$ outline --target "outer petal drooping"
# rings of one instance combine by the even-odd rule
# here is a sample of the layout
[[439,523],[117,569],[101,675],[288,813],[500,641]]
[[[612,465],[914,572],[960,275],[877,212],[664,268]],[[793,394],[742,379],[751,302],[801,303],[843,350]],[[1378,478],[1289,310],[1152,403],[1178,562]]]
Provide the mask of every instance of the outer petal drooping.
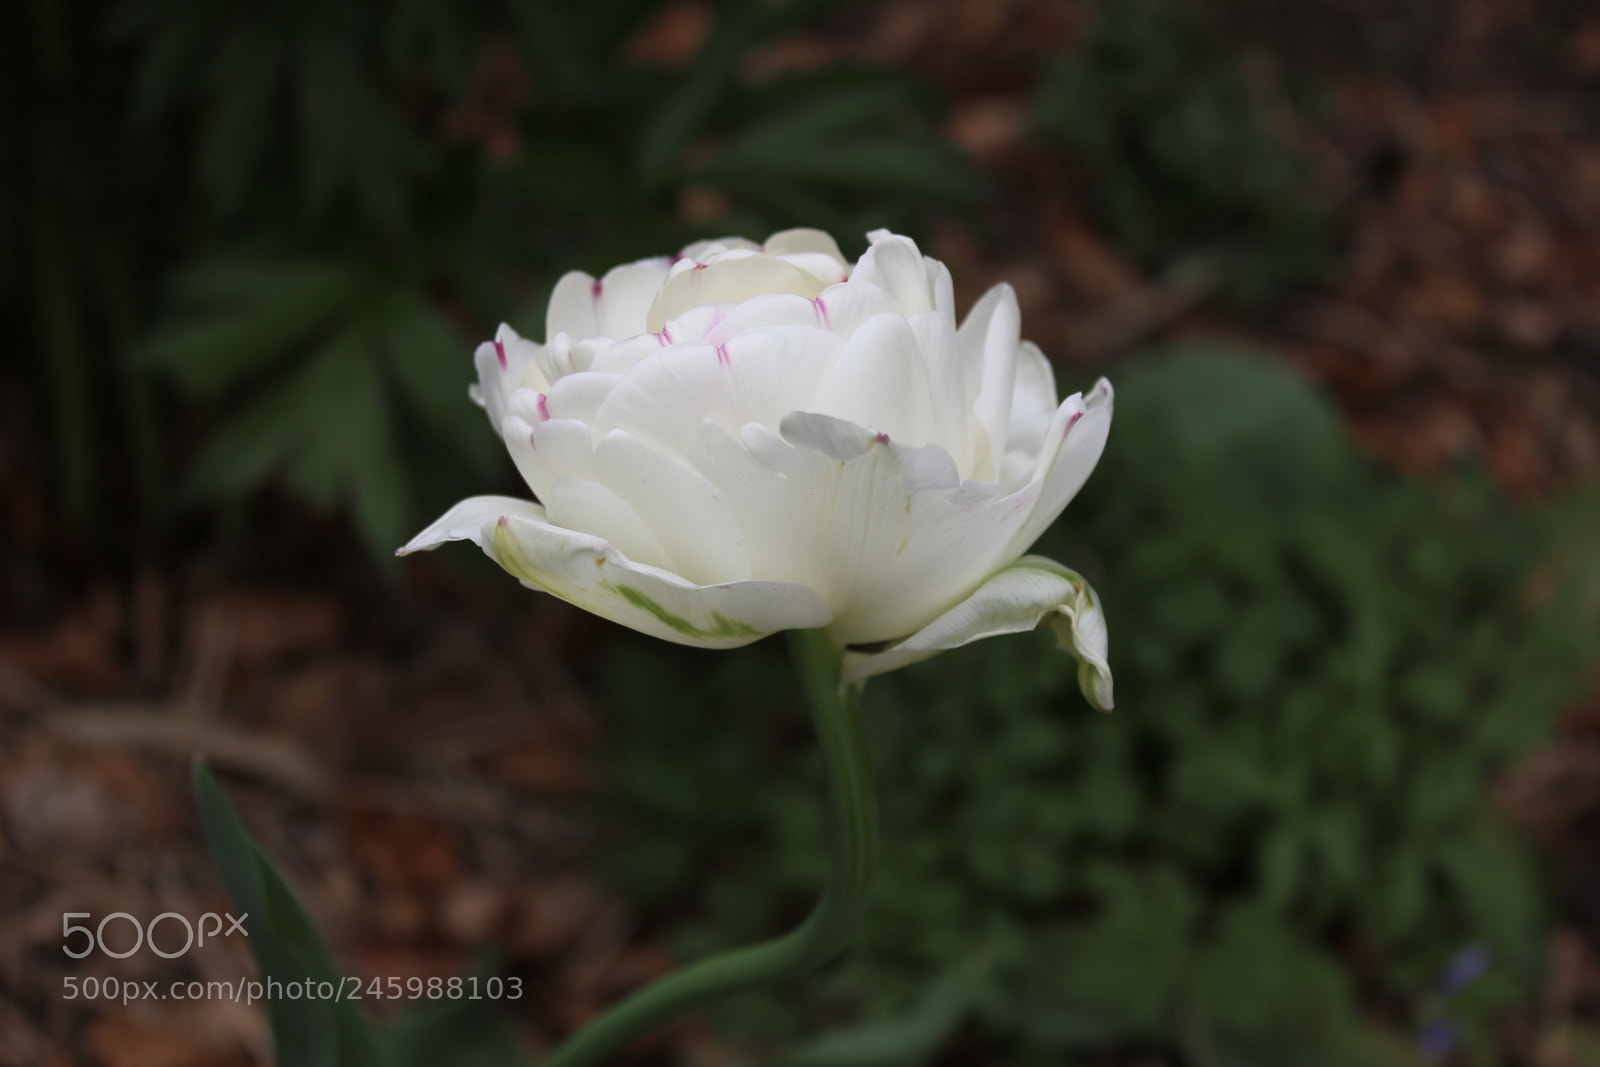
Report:
[[1081,575],[1043,556],[1026,556],[994,575],[966,599],[911,636],[876,654],[847,653],[842,680],[846,685],[988,637],[1030,630],[1047,621],[1055,631],[1060,646],[1080,660],[1079,683],[1084,695],[1097,709],[1110,710],[1113,704],[1112,680],[1108,659],[1107,629],[1096,595]]
[[531,588],[540,589],[617,623],[670,642],[720,650],[748,644],[778,630],[825,628],[832,620],[832,611],[812,589],[798,584],[750,580],[702,587],[660,568],[634,563],[602,538],[551,525],[541,505],[511,497],[481,496],[463,500],[399,551],[401,555],[429,549],[449,540],[472,540],[503,568]]

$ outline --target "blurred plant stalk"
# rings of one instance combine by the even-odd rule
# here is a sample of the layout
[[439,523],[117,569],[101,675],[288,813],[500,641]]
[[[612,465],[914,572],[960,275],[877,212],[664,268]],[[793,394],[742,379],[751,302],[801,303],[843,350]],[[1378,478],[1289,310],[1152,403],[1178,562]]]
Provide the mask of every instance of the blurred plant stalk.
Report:
[[859,711],[860,686],[840,687],[842,652],[824,630],[790,631],[791,656],[799,676],[822,749],[828,782],[831,834],[830,872],[822,895],[804,922],[784,936],[701,960],[638,991],[584,1027],[541,1061],[541,1067],[587,1067],[600,1063],[647,1032],[705,1003],[744,989],[794,978],[815,970],[838,956],[849,945],[868,897],[878,850],[878,811],[867,746]]

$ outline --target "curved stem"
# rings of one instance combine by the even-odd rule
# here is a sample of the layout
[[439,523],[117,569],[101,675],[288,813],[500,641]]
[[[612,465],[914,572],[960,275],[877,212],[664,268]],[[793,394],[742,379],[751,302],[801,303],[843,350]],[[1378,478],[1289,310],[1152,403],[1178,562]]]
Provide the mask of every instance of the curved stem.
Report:
[[791,654],[805,690],[827,770],[832,844],[830,870],[823,894],[806,919],[787,935],[696,962],[639,990],[586,1025],[541,1061],[540,1067],[591,1067],[653,1028],[701,1004],[747,987],[784,980],[812,971],[837,956],[847,946],[866,901],[877,851],[877,808],[856,689],[839,691],[841,651],[822,630],[791,632]]

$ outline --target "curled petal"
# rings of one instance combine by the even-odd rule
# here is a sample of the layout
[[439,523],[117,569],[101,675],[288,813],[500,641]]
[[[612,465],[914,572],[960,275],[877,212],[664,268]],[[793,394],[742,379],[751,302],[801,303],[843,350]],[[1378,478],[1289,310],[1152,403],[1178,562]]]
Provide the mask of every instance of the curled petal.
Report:
[[1075,572],[1043,556],[1026,556],[992,576],[967,598],[916,633],[875,654],[847,652],[842,681],[847,685],[925,659],[935,654],[993,636],[1030,630],[1047,621],[1056,633],[1060,647],[1079,659],[1079,685],[1089,703],[1103,711],[1112,708],[1112,676],[1109,668],[1107,630],[1097,597],[1087,582]]
[[819,277],[828,276],[829,281],[839,281],[848,274],[849,266],[833,237],[824,231],[807,228],[796,228],[777,232],[768,237],[762,248],[766,253],[782,257],[821,256],[830,261],[824,268],[814,271]]
[[766,581],[746,581],[699,586],[669,571],[633,562],[602,538],[551,525],[541,505],[510,497],[484,496],[464,499],[400,550],[399,554],[431,549],[449,540],[471,540],[524,585],[550,593],[581,608],[651,636],[681,644],[716,649],[739,647],[779,630],[825,627],[832,621],[832,613],[816,592],[803,585]]
[[769,293],[789,293],[812,299],[821,294],[828,283],[805,269],[776,256],[751,254],[740,257],[727,257],[677,270],[668,277],[648,312],[644,329],[657,333],[670,320],[698,305],[727,302],[739,302]]
[[1061,404],[1051,422],[1034,476],[1040,487],[1037,503],[1024,526],[1013,539],[1009,550],[1019,555],[1035,542],[1064,510],[1092,473],[1105,447],[1111,423],[1113,395],[1110,383],[1101,378],[1087,395],[1074,394]]

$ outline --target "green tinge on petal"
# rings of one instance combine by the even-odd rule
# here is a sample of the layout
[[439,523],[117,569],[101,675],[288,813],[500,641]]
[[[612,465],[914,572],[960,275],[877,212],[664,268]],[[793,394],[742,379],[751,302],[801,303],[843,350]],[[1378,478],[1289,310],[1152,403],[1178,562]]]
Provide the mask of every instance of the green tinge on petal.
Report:
[[1096,594],[1087,582],[1074,574],[1080,584],[1078,596],[1073,604],[1061,604],[1049,618],[1049,623],[1057,638],[1058,647],[1079,659],[1078,678],[1080,688],[1087,700],[1099,710],[1110,711],[1113,706],[1113,682],[1108,660],[1108,633]]
[[972,594],[914,634],[875,654],[846,652],[842,682],[851,684],[987,637],[1029,630],[1047,622],[1057,635],[1059,646],[1079,659],[1079,685],[1086,699],[1099,710],[1110,710],[1113,705],[1113,687],[1108,658],[1108,633],[1097,597],[1083,576],[1045,557],[1027,556],[991,576]]
[[636,588],[626,585],[611,583],[602,583],[603,587],[618,594],[630,603],[653,616],[661,622],[685,637],[696,640],[705,639],[756,638],[764,636],[763,632],[745,623],[729,619],[717,611],[711,612],[712,626],[708,628],[697,626],[682,617],[671,612]]
[[460,501],[398,551],[402,555],[429,550],[449,541],[470,540],[522,584],[551,594],[592,613],[651,636],[681,644],[714,649],[736,648],[780,630],[825,628],[835,620],[832,610],[814,589],[801,584],[751,579],[701,586],[680,575],[632,561],[602,538],[550,524],[542,504],[504,496],[479,496]]
[[818,628],[832,621],[832,612],[813,589],[795,584],[750,580],[703,587],[657,568],[634,564],[601,539],[553,526],[534,515],[493,516],[493,510],[485,512],[478,543],[509,573],[531,588],[541,589],[586,610],[649,635],[677,643],[707,648],[732,648],[749,643],[777,630]]

